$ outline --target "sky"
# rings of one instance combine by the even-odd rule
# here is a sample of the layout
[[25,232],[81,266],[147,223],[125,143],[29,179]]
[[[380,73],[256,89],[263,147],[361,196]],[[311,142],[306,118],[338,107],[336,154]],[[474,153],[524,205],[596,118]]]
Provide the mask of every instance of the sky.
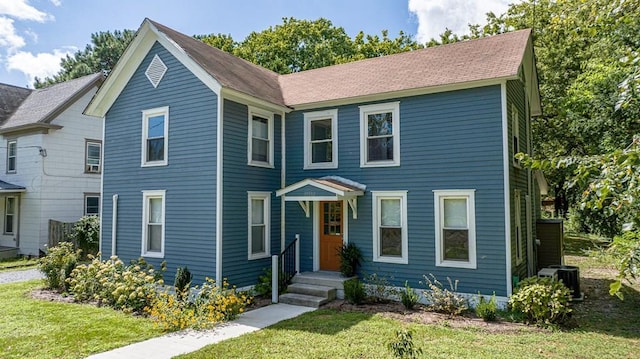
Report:
[[312,20],[322,17],[331,20],[334,25],[341,27],[352,37],[361,30],[366,34],[377,34],[386,29],[391,37],[395,37],[400,31],[413,36],[420,42],[425,42],[441,33],[448,28],[459,34],[468,33],[468,23],[484,23],[486,13],[491,11],[499,15],[507,11],[509,0],[180,0],[0,0],[0,83],[31,88],[35,77],[44,78],[56,74],[60,69],[60,59],[84,48],[91,40],[91,33],[128,29],[136,30],[146,17],[188,35],[217,33],[230,34],[235,41],[240,41],[253,31],[258,32],[282,23],[282,17]]

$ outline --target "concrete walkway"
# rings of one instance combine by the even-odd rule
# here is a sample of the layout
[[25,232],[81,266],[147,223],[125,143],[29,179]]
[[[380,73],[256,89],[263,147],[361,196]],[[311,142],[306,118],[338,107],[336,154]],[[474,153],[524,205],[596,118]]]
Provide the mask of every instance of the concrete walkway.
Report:
[[212,330],[204,331],[193,331],[189,330],[165,335],[88,357],[87,359],[119,359],[123,358],[134,359],[143,359],[152,358],[156,359],[171,358],[178,355],[196,351],[207,345],[243,335],[267,327],[283,320],[289,319],[314,310],[314,308],[283,304],[273,304],[268,306],[249,311],[240,315],[236,320],[221,325]]
[[17,269],[3,272],[0,272],[0,284],[26,281],[36,279],[43,279],[43,274],[37,269],[21,269]]

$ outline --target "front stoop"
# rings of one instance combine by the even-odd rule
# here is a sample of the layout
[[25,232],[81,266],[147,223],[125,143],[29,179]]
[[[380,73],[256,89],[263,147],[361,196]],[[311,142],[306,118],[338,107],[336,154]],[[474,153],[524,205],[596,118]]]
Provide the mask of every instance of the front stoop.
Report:
[[351,278],[345,278],[336,272],[329,272],[321,271],[319,272],[307,272],[298,274],[292,278],[292,283],[288,287],[287,292],[279,297],[279,301],[282,303],[312,307],[316,308],[337,298],[344,299],[344,289],[343,282]]

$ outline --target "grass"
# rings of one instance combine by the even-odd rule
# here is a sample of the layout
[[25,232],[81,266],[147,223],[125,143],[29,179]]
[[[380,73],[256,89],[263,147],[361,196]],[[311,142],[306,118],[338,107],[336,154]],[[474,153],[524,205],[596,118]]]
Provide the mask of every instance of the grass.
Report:
[[37,267],[38,259],[36,258],[29,259],[25,257],[15,257],[17,258],[0,259],[0,271],[6,271],[20,269],[28,269]]
[[52,358],[82,358],[91,354],[105,351],[150,338],[161,334],[149,319],[128,315],[105,307],[101,308],[89,305],[73,304],[43,301],[30,298],[28,292],[42,285],[40,281],[26,282],[0,285],[0,347],[0,359],[23,358],[45,359]]
[[580,266],[581,288],[586,297],[585,302],[574,304],[573,329],[561,330],[537,330],[524,327],[522,331],[497,332],[475,327],[461,329],[449,327],[446,322],[435,324],[406,323],[377,314],[323,310],[308,313],[296,318],[282,322],[263,330],[208,346],[199,351],[178,357],[183,359],[220,358],[394,358],[386,345],[395,339],[395,331],[404,328],[413,331],[414,346],[422,348],[424,358],[636,358],[640,347],[640,287],[638,283],[625,287],[625,302],[608,295],[608,286],[615,274],[613,259],[604,253],[590,258],[587,254],[597,254],[606,243],[596,238],[575,236],[566,240],[567,251],[566,264]]

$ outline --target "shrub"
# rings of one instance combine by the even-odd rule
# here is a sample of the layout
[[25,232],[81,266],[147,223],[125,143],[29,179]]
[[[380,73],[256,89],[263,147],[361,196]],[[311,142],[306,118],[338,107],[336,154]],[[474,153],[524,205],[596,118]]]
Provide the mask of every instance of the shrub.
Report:
[[340,259],[340,270],[341,274],[345,277],[351,277],[355,275],[359,266],[360,266],[363,259],[363,257],[359,249],[356,245],[352,243],[344,244],[338,249],[338,255]]
[[547,277],[531,277],[521,281],[516,290],[511,296],[509,300],[509,304],[514,311],[522,312],[526,317],[526,322],[545,326],[559,324],[566,320],[571,310],[568,305],[571,298],[570,290],[561,282]]
[[97,216],[90,215],[81,217],[74,225],[70,236],[77,242],[78,246],[82,251],[82,256],[86,259],[90,255],[96,255],[98,251],[99,245],[100,221]]
[[174,286],[178,299],[182,299],[183,295],[187,292],[190,287],[192,279],[192,275],[186,266],[184,267],[179,267],[177,268],[174,282]]
[[412,336],[412,332],[407,330],[397,330],[396,333],[396,340],[389,343],[388,346],[389,350],[393,353],[396,358],[407,358],[412,359],[416,358],[420,355],[422,355],[422,349],[414,347]]
[[[191,303],[178,297],[175,293],[166,290],[158,293],[154,298],[149,306],[144,308],[145,313],[151,316],[157,327],[159,327],[164,331],[173,331],[182,330],[194,326],[197,322],[195,306]],[[181,298],[188,298],[188,295],[185,295]]]
[[[254,290],[257,295],[266,296],[270,296],[272,289],[272,271],[271,267],[263,268],[263,274],[258,277],[258,283],[254,286]],[[279,294],[283,293],[287,288],[288,284],[285,278],[284,272],[280,270],[280,274],[278,278],[278,290]]]
[[397,297],[399,294],[398,292],[384,276],[380,276],[374,272],[373,274],[369,275],[364,278],[364,281],[366,285],[366,295],[372,299],[378,302],[384,302],[389,300],[389,299]]
[[616,258],[616,266],[618,270],[617,280],[610,284],[610,294],[618,296],[621,299],[625,299],[622,290],[622,281],[626,280],[631,282],[631,280],[640,277],[640,231],[625,231],[622,235],[614,237],[612,246],[607,251]]
[[400,292],[400,296],[401,302],[406,309],[411,310],[418,303],[419,297],[417,293],[408,285],[408,281],[405,281],[405,288],[404,290]]
[[478,293],[478,302],[475,308],[476,315],[481,318],[486,322],[495,321],[497,318],[497,307],[495,291],[488,302],[483,296]]
[[458,280],[452,281],[448,276],[449,289],[445,288],[441,282],[432,274],[430,274],[431,279],[425,275],[423,277],[427,286],[429,287],[429,290],[424,290],[423,295],[428,302],[430,310],[451,315],[458,315],[467,310],[468,308],[467,302],[465,298],[457,294],[457,290]]
[[74,250],[72,242],[60,242],[58,245],[49,249],[49,253],[38,261],[38,267],[45,277],[45,287],[63,292],[68,290],[68,285],[66,281],[76,266],[80,256],[80,251]]
[[164,269],[164,262],[160,272],[154,270],[153,266],[145,262],[142,258],[136,261],[131,261],[131,265],[126,265],[114,255],[109,260],[103,261],[95,259],[90,263],[76,267],[68,280],[70,292],[77,301],[89,301],[94,300],[101,304],[105,304],[117,309],[127,312],[140,312],[149,305],[155,296],[157,288],[163,284],[162,275]]
[[363,302],[366,295],[364,287],[361,281],[356,278],[352,278],[344,282],[345,299],[350,303],[355,304],[360,304]]

